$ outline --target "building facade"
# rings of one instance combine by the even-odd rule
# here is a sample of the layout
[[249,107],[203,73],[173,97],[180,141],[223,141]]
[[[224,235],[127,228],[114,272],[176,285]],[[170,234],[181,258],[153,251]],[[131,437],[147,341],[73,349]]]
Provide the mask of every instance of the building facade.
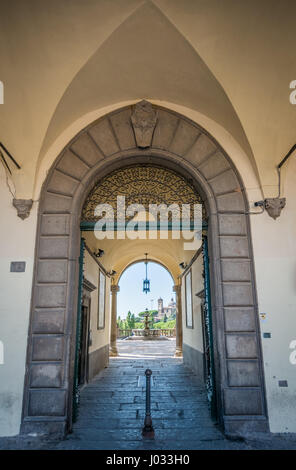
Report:
[[163,303],[163,299],[160,297],[158,300],[158,313],[156,317],[155,315],[155,319],[162,321],[166,315],[166,317],[176,316],[176,303],[172,297],[171,300],[168,305],[169,306],[164,306]]
[[[296,106],[294,102],[296,61],[293,49],[295,6],[287,1],[287,8],[272,0],[241,2],[158,0],[94,1],[12,2],[4,1],[1,6],[6,21],[1,30],[1,77],[4,99],[0,106],[1,250],[0,343],[0,437],[32,433],[66,434],[72,425],[77,386],[108,365],[109,354],[116,354],[116,300],[122,272],[132,263],[145,260],[144,254],[167,268],[173,277],[176,304],[158,309],[177,309],[177,348],[186,363],[203,375],[207,318],[212,322],[211,338],[219,423],[227,433],[235,435],[258,431],[278,433],[296,432],[295,390],[296,300],[295,290],[296,234],[295,144]],[[175,238],[172,224],[167,237],[96,237],[97,204],[108,204],[116,216],[116,234],[133,221],[133,212],[117,217],[117,196],[126,197],[126,204],[173,204],[201,203],[203,207],[203,226],[200,246],[188,249],[185,238]],[[158,225],[153,233],[164,232]]]

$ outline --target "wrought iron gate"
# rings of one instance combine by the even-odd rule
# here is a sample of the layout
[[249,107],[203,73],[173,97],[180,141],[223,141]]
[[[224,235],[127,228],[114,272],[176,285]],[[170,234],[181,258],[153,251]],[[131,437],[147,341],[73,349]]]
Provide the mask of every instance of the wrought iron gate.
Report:
[[81,325],[82,305],[83,273],[84,257],[85,239],[81,238],[80,250],[79,265],[79,276],[78,299],[77,316],[76,337],[75,356],[74,369],[73,392],[73,401],[72,410],[73,422],[75,422],[77,418],[78,414],[78,410],[80,397],[79,388],[79,370],[81,354]]
[[204,344],[205,364],[205,378],[208,400],[212,418],[215,420],[217,419],[217,407],[216,402],[215,379],[214,360],[213,345],[212,318],[210,288],[209,258],[208,253],[208,240],[206,234],[203,237],[203,264],[204,272],[203,270],[204,284],[204,298],[202,304],[203,326]]

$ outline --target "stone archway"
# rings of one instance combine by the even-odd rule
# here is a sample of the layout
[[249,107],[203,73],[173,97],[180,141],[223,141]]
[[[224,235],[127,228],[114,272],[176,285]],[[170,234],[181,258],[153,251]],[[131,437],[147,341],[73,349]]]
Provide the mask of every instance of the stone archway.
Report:
[[79,133],[65,148],[55,162],[43,185],[40,199],[32,296],[32,307],[29,330],[26,373],[24,391],[22,432],[43,432],[63,435],[71,426],[72,418],[71,409],[77,300],[80,216],[84,200],[97,181],[112,170],[128,163],[155,162],[185,175],[197,187],[205,202],[209,219],[209,245],[211,273],[214,348],[219,415],[219,419],[226,432],[233,434],[267,430],[267,423],[264,384],[253,260],[247,201],[241,179],[231,160],[215,140],[203,129],[191,121],[167,109],[152,107],[156,119],[147,122],[152,130],[149,140],[131,119],[134,110],[131,106],[118,110],[98,120]]
[[[147,260],[144,258],[140,259],[138,259],[130,262],[122,269],[118,275],[116,282],[118,285],[120,282],[121,278],[125,272],[126,271],[132,266],[139,263],[143,263]],[[148,257],[148,261],[151,263],[154,263],[160,266],[166,270],[171,277],[173,283],[175,283],[175,280],[173,275],[169,268],[163,263],[161,261],[153,259],[149,259]]]
[[[175,357],[182,356],[182,317],[181,294],[181,290],[177,276],[174,276],[169,267],[159,260],[148,258],[144,258],[128,262],[123,269],[120,270],[120,271],[114,280],[115,285],[119,289],[120,280],[124,273],[132,266],[138,263],[144,263],[148,260],[149,263],[154,263],[162,267],[169,275],[173,284],[172,288],[175,293],[176,297],[176,304],[177,308],[176,315],[176,324],[175,328],[176,336],[176,340]],[[111,339],[110,343],[111,350],[115,351],[115,355],[117,355],[117,344],[116,346],[117,338],[116,331],[117,319],[116,314],[112,317],[112,310],[111,313]],[[113,338],[113,344],[111,343]]]

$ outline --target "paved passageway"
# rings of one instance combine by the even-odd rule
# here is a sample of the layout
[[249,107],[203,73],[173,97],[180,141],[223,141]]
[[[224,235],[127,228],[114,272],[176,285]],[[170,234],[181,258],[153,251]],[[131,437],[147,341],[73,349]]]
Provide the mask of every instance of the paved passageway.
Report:
[[[227,440],[210,418],[204,386],[199,384],[195,375],[183,365],[181,358],[174,358],[175,340],[146,342],[145,341],[118,341],[119,357],[110,358],[110,366],[104,370],[91,382],[82,389],[79,417],[71,433],[62,441],[34,438],[34,436],[5,438],[0,438],[0,449],[74,449],[142,450],[246,449],[296,449],[295,438],[290,436],[254,435],[244,442]],[[152,401],[152,415],[155,432],[155,441],[142,440],[141,432],[144,420],[145,406],[145,386],[144,373],[146,368],[151,368],[153,372]]]
[[[73,433],[63,442],[57,448],[78,449],[183,449],[236,447],[234,443],[228,442],[210,418],[205,390],[197,381],[196,376],[188,369],[183,366],[182,358],[174,358],[175,342],[171,340],[165,341],[118,341],[119,357],[110,358],[110,366],[104,370],[81,391],[81,402],[78,419],[74,426]],[[147,367],[153,371],[152,390],[152,414],[155,437],[155,441],[143,441],[141,433],[145,412],[145,378],[144,373]]]

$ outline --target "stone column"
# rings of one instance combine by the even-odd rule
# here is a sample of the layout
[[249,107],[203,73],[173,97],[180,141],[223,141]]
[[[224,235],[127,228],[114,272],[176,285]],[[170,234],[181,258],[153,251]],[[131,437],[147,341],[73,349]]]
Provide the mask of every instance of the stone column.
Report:
[[182,356],[182,345],[183,341],[182,324],[182,312],[181,291],[181,285],[174,285],[173,290],[176,294],[176,305],[177,309],[176,314],[176,349],[175,356],[178,357]]
[[118,354],[116,342],[117,342],[117,293],[120,289],[118,285],[111,285],[111,293],[112,297],[111,302],[111,325],[110,346],[110,356],[117,356]]

